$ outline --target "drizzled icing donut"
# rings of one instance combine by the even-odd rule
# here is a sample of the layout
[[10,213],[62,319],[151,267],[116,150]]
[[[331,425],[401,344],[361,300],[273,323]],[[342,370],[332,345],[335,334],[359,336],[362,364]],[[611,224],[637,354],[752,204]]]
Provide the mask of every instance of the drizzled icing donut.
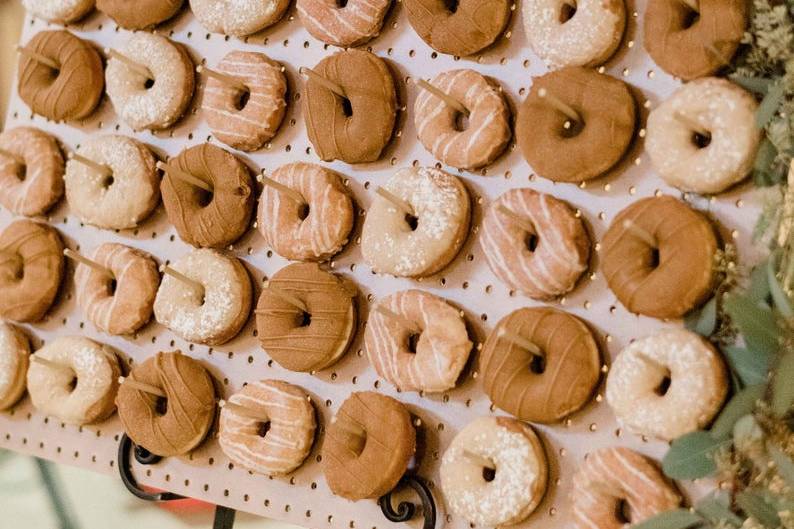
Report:
[[415,102],[415,123],[419,139],[427,150],[443,163],[461,169],[478,169],[491,163],[504,152],[512,136],[510,111],[499,86],[473,70],[455,70],[441,73],[431,81],[433,85],[461,103],[470,113],[467,126],[462,130],[458,124],[459,113],[440,98],[424,89]]
[[190,0],[190,7],[197,19],[208,31],[241,37],[255,33],[276,23],[282,18],[290,4],[290,0]]
[[[510,190],[499,197],[488,209],[482,224],[480,242],[489,266],[496,276],[512,289],[517,290],[534,299],[550,299],[564,294],[574,288],[577,281],[587,269],[590,252],[590,238],[582,221],[567,203],[548,195],[527,188]],[[525,225],[512,216],[515,215],[522,218],[532,226],[533,232],[528,232]]]
[[281,65],[260,53],[241,51],[232,51],[226,55],[216,67],[216,71],[240,80],[247,88],[248,92],[241,92],[239,88],[214,78],[208,78],[203,92],[202,109],[214,136],[231,147],[245,151],[254,151],[260,148],[277,133],[286,112],[287,81]]
[[354,223],[354,211],[352,199],[337,173],[318,165],[296,162],[281,167],[272,173],[270,178],[298,192],[306,202],[300,203],[269,185],[264,186],[258,208],[258,228],[267,243],[277,253],[286,259],[305,261],[323,261],[338,253],[347,242]]
[[12,158],[0,154],[0,204],[17,215],[32,216],[43,215],[61,199],[64,191],[63,177],[64,173],[64,162],[59,145],[54,137],[41,130],[28,127],[17,127],[0,133],[0,148],[9,152],[22,159],[25,165],[21,166]]
[[393,0],[349,0],[342,4],[336,0],[297,0],[296,4],[299,15],[304,26],[311,35],[325,43],[341,47],[348,47],[361,45],[377,36],[380,31],[387,13]]
[[23,5],[27,11],[35,16],[51,22],[66,24],[77,21],[89,13],[94,8],[95,0],[22,0]]
[[30,346],[29,340],[21,330],[4,322],[0,322],[0,410],[6,410],[13,406],[24,394],[26,386],[26,376],[29,364]]
[[175,16],[181,10],[184,0],[137,0],[133,2],[126,0],[96,0],[97,9],[113,19],[119,26],[129,30],[146,29],[161,23]]
[[219,444],[224,453],[234,462],[251,471],[268,475],[285,475],[297,469],[305,460],[312,448],[316,427],[315,411],[310,398],[302,388],[279,380],[266,380],[247,384],[237,393],[228,398],[228,402],[243,407],[246,411],[245,416],[225,406],[220,413]]

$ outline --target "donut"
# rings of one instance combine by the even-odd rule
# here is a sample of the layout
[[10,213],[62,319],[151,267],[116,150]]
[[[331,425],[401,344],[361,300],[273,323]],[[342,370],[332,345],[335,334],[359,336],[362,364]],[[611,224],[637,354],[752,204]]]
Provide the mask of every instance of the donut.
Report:
[[[61,336],[46,344],[33,355],[27,374],[27,389],[34,407],[41,413],[53,416],[66,424],[81,425],[98,423],[110,416],[115,410],[115,400],[118,389],[118,379],[121,373],[118,358],[110,347],[81,336]],[[36,357],[49,361],[47,365],[37,362]],[[49,363],[58,364],[58,368]]]
[[667,72],[686,81],[714,74],[732,59],[742,41],[750,13],[750,3],[745,0],[698,0],[699,12],[695,13],[683,2],[676,0],[649,0],[646,7],[644,19],[644,46],[655,63]]
[[622,39],[626,24],[626,8],[624,0],[578,0],[573,6],[560,0],[527,0],[523,7],[523,17],[526,33],[533,50],[551,70],[573,66],[594,67],[605,63],[616,51]]
[[241,92],[238,87],[211,77],[207,79],[203,93],[202,108],[213,135],[220,141],[233,148],[245,151],[254,151],[260,148],[277,133],[286,112],[287,81],[282,66],[261,53],[241,51],[233,51],[225,55],[216,68],[217,72],[239,79],[247,88],[247,92]]
[[675,509],[681,505],[682,499],[675,487],[662,473],[654,463],[643,455],[624,447],[612,447],[601,449],[587,455],[574,476],[571,494],[574,525],[575,529],[621,529],[633,524],[637,524],[658,514]]
[[64,192],[64,161],[57,140],[49,134],[39,129],[28,127],[17,127],[0,133],[0,149],[9,152],[22,161],[22,165],[12,157],[0,155],[0,204],[16,215],[31,216],[45,215],[61,198]]
[[687,83],[651,112],[648,118],[645,146],[655,169],[667,183],[682,190],[705,194],[717,194],[745,179],[752,171],[763,132],[757,127],[755,116],[758,105],[753,95],[729,81],[718,78],[702,78]]
[[186,50],[180,43],[174,42],[163,36],[147,32],[135,32],[119,52],[128,59],[149,71],[151,78],[147,77],[127,63],[115,57],[108,58],[105,74],[107,93],[116,112],[125,123],[135,130],[149,129],[154,130],[166,129],[178,121],[186,111],[193,97],[195,78],[193,62]]
[[211,32],[241,37],[255,33],[276,23],[282,18],[290,4],[290,0],[190,0],[190,7],[193,13],[204,28]]
[[512,290],[516,290],[534,299],[545,300],[561,296],[574,288],[578,280],[588,268],[591,241],[582,219],[567,203],[550,195],[540,193],[528,188],[509,190],[496,199],[487,210],[481,226],[480,243],[489,266],[493,273]]
[[[592,332],[586,323],[573,315],[550,307],[520,308],[502,319],[488,337],[481,352],[480,367],[484,390],[496,406],[521,420],[546,424],[558,422],[585,406],[591,399],[599,383],[602,363],[599,348]],[[528,349],[529,344],[537,347],[539,355]]]
[[[258,301],[256,311],[257,334],[261,345],[271,358],[284,368],[292,371],[309,372],[322,370],[336,363],[348,349],[354,337],[357,326],[357,313],[355,299],[358,291],[354,284],[323,270],[315,263],[296,263],[283,268],[273,275],[267,287],[263,289]],[[304,305],[305,311],[289,301],[294,298]]]
[[37,53],[59,65],[58,70],[42,63],[25,53],[20,54],[18,66],[18,92],[21,99],[30,107],[33,112],[53,121],[76,120],[86,117],[91,114],[101,101],[104,88],[103,66],[100,55],[89,42],[83,40],[64,30],[38,32],[24,48]]
[[[718,241],[714,226],[705,216],[682,202],[670,196],[661,196],[639,200],[621,211],[616,217],[602,240],[601,260],[603,273],[610,288],[621,302],[630,312],[661,319],[679,318],[702,303],[710,296],[716,279],[715,258],[718,248]],[[649,244],[636,228],[655,239],[655,245]]]
[[314,79],[307,80],[303,100],[303,110],[308,136],[318,157],[325,161],[339,160],[352,164],[377,161],[392,138],[397,109],[397,94],[394,80],[388,65],[380,58],[369,52],[354,49],[339,52],[322,60],[315,68],[315,72],[343,89],[347,98],[342,98]]
[[449,508],[455,513],[473,524],[489,527],[498,527],[518,524],[529,516],[538,506],[545,494],[549,477],[547,458],[542,444],[532,427],[516,420],[502,417],[480,417],[469,423],[455,436],[443,456],[440,471],[442,489]]
[[176,229],[182,240],[196,247],[224,248],[239,239],[248,229],[254,208],[254,186],[249,170],[246,165],[230,152],[208,143],[204,143],[184,150],[175,158],[169,161],[170,166],[211,184],[213,192],[208,192],[168,173],[163,177],[160,187],[164,206],[169,219]]
[[199,292],[191,285],[169,275],[163,277],[154,302],[154,312],[156,320],[187,341],[210,345],[219,345],[227,342],[236,336],[247,321],[251,309],[252,295],[251,280],[245,268],[237,258],[210,249],[197,249],[171,264],[171,268],[192,280],[201,284],[203,292]]
[[615,358],[607,379],[606,399],[616,416],[619,423],[635,434],[650,436],[669,441],[709,425],[720,410],[727,394],[729,385],[727,370],[720,355],[711,344],[698,335],[685,329],[671,329],[632,342]]
[[[441,392],[454,388],[461,372],[467,363],[473,344],[469,338],[462,312],[448,304],[445,300],[432,294],[418,290],[409,290],[392,294],[380,300],[371,312],[366,328],[365,339],[367,357],[379,376],[393,384],[401,391]],[[388,311],[380,312],[379,307]]]
[[268,245],[278,254],[287,259],[303,261],[325,261],[341,251],[347,243],[354,225],[355,213],[351,196],[337,173],[316,164],[297,162],[282,166],[272,173],[271,179],[297,192],[304,198],[300,204],[279,190],[269,185],[264,186],[259,203],[257,219],[258,228]]
[[437,96],[424,89],[415,102],[415,124],[419,140],[430,153],[443,163],[460,169],[475,170],[490,164],[504,152],[512,137],[510,110],[499,86],[473,70],[454,70],[439,74],[430,83],[462,104],[470,113],[467,124],[463,127],[459,122],[461,114]]
[[134,366],[126,380],[131,380],[157,388],[167,396],[162,397],[140,390],[125,382],[120,385],[116,399],[119,417],[125,432],[136,445],[141,446],[153,454],[163,457],[184,455],[198,446],[206,438],[215,418],[215,390],[212,378],[200,362],[176,351],[172,352],[161,352]]
[[67,24],[78,21],[94,9],[95,0],[21,0],[26,11],[34,16],[54,23]]
[[376,37],[380,32],[387,14],[392,4],[392,0],[349,0],[342,2],[335,0],[297,0],[296,5],[302,24],[311,35],[324,43],[344,48],[361,45]]
[[58,232],[48,225],[28,220],[19,220],[11,223],[0,234],[0,317],[21,322],[35,322],[41,320],[54,303],[62,280],[64,264],[62,240]]
[[463,0],[452,2],[441,0],[403,0],[409,22],[418,35],[432,48],[441,53],[462,57],[475,54],[492,45],[505,30],[510,20],[513,2],[509,0]]
[[464,243],[469,232],[471,210],[468,192],[464,185],[457,177],[436,169],[419,167],[400,170],[382,186],[385,190],[411,206],[413,213],[409,214],[382,196],[377,196],[368,211],[363,229],[361,247],[364,259],[375,272],[404,277],[427,277],[445,268],[455,257]]
[[26,386],[26,376],[29,364],[30,344],[25,334],[17,328],[6,323],[0,321],[0,411],[8,409],[18,402],[25,392]]
[[147,0],[132,2],[125,0],[96,0],[97,9],[114,20],[120,27],[130,30],[148,29],[161,23],[175,16],[182,8],[183,0]]
[[409,411],[402,403],[390,397],[374,392],[354,392],[344,402],[327,428],[321,452],[321,466],[329,487],[335,495],[354,501],[369,498],[378,498],[394,488],[407,469],[416,449],[416,434]]
[[116,243],[104,243],[95,250],[91,259],[111,272],[113,277],[84,264],[77,265],[75,276],[77,303],[82,309],[87,319],[102,331],[112,335],[132,334],[150,320],[160,279],[156,263],[151,256],[139,250]]
[[[582,67],[569,67],[534,78],[530,93],[519,109],[516,127],[516,138],[524,157],[538,175],[556,182],[578,183],[601,176],[620,161],[632,143],[637,119],[636,104],[628,85],[619,79]],[[580,122],[574,123],[541,95],[541,89],[571,107],[581,118]]]
[[65,175],[66,197],[72,212],[84,223],[107,229],[124,229],[136,227],[152,213],[160,199],[159,187],[160,179],[155,165],[156,161],[148,147],[133,138],[118,135],[90,136],[76,148],[76,153],[110,169],[109,176],[74,159],[67,161]]
[[231,396],[227,402],[243,407],[245,414],[225,406],[221,411],[220,422],[219,444],[223,452],[235,463],[253,472],[268,475],[286,475],[301,466],[312,448],[316,426],[315,411],[310,398],[301,387],[273,379],[246,384],[241,391]]

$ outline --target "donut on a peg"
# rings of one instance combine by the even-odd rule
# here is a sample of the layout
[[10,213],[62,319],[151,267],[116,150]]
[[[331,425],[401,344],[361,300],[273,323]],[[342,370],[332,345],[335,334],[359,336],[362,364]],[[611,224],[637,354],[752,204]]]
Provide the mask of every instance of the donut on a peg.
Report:
[[44,215],[62,198],[64,191],[64,160],[56,138],[39,129],[28,127],[17,127],[0,132],[0,204],[15,214],[26,216]]
[[94,9],[95,0],[22,0],[22,3],[27,12],[37,17],[53,23],[66,24],[78,21]]
[[122,28],[132,30],[148,29],[172,18],[181,10],[184,0],[139,0],[132,2],[125,0],[96,0],[96,8],[114,20]]
[[275,24],[283,17],[290,4],[290,0],[190,0],[190,8],[203,27],[211,32],[240,37],[252,34]]
[[344,48],[361,45],[376,37],[380,32],[385,18],[392,4],[392,0],[350,0],[342,2],[323,0],[297,0],[296,5],[302,24],[312,36],[325,43]]
[[0,322],[0,411],[8,409],[18,402],[25,392],[26,386],[26,377],[29,364],[30,348],[30,343],[26,335],[16,327],[4,322]]

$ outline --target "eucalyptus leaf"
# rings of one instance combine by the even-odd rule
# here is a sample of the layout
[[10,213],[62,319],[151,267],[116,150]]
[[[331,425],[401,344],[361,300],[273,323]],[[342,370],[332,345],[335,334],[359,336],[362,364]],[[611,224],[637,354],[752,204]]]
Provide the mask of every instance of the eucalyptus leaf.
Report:
[[779,361],[774,370],[772,381],[772,394],[771,403],[772,411],[778,416],[782,416],[786,414],[794,403],[794,351],[788,349],[784,354],[780,355]]
[[767,267],[768,261],[766,261],[754,267],[750,275],[750,281],[748,289],[745,294],[749,299],[763,303],[767,303],[770,296],[770,288],[767,276]]
[[723,352],[733,370],[738,376],[743,384],[747,386],[764,383],[767,381],[770,365],[770,359],[769,355],[757,352],[744,348],[736,346],[728,346],[723,348]]
[[767,91],[756,112],[756,124],[759,129],[764,128],[771,121],[778,111],[780,106],[783,101],[785,92],[785,83],[781,80],[777,80],[769,86]]
[[792,308],[791,301],[786,293],[785,293],[776,276],[775,264],[777,260],[776,258],[770,258],[766,267],[768,284],[772,299],[777,309],[783,317],[788,318],[794,317],[794,309]]
[[734,426],[739,419],[752,413],[756,406],[757,401],[761,399],[765,389],[765,385],[754,385],[746,388],[736,394],[728,403],[718,417],[710,430],[712,436],[717,439],[723,439],[731,436]]
[[732,74],[728,76],[732,81],[749,91],[753,92],[760,95],[765,95],[768,91],[770,86],[774,81],[773,79],[751,76],[747,76],[736,74]]
[[746,490],[737,494],[735,500],[737,505],[749,516],[751,516],[764,526],[770,529],[776,529],[780,524],[780,519],[774,506],[766,500],[766,498],[761,494],[752,490]]
[[741,332],[749,349],[769,355],[776,355],[779,347],[779,329],[772,310],[756,301],[745,296],[736,294],[725,297],[724,308]]
[[787,485],[794,490],[794,461],[784,452],[778,447],[771,444],[768,448],[770,455],[777,468],[778,474],[785,480]]
[[685,529],[703,524],[705,521],[701,516],[687,509],[680,509],[666,511],[631,526],[632,529]]
[[775,164],[777,158],[778,152],[774,144],[768,138],[764,138],[760,144],[754,163],[754,182],[757,187],[768,187],[780,183],[782,177],[776,169]]
[[692,312],[687,315],[684,322],[687,329],[708,338],[713,334],[717,326],[717,297],[713,296],[699,311]]
[[708,476],[714,473],[717,468],[713,458],[715,452],[722,446],[729,443],[729,440],[719,439],[714,438],[708,431],[695,431],[675,439],[663,460],[662,465],[664,473],[672,479],[695,479]]
[[733,527],[741,527],[743,520],[730,509],[730,498],[726,491],[716,490],[696,503],[694,507],[699,514],[707,519],[714,525],[726,524]]
[[738,420],[734,426],[733,433],[734,446],[739,450],[743,450],[745,446],[748,447],[764,439],[764,433],[758,424],[754,416],[750,415],[746,415]]

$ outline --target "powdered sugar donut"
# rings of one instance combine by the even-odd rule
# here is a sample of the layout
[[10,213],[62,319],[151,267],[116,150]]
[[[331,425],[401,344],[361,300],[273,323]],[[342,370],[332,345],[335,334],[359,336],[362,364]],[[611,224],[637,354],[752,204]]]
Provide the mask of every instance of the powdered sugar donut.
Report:
[[367,214],[363,230],[361,246],[364,259],[376,272],[405,277],[422,277],[432,275],[447,266],[457,254],[465,241],[470,221],[470,204],[468,192],[462,182],[453,175],[431,168],[407,168],[397,172],[383,187],[387,191],[413,210],[412,214],[382,196],[375,198]]
[[[225,406],[220,413],[220,430],[218,442],[224,453],[234,462],[251,471],[269,475],[285,475],[298,468],[307,457],[313,445],[316,426],[315,411],[310,398],[302,388],[279,380],[266,380],[247,384],[227,400],[236,407]],[[237,405],[246,411],[242,414]]]
[[621,41],[626,24],[626,9],[624,0],[578,0],[573,8],[563,0],[526,0],[523,7],[524,23],[531,47],[552,70],[570,66],[581,66],[590,67],[599,65],[605,62],[613,55]]
[[687,330],[680,329],[665,331],[633,342],[616,357],[608,375],[606,391],[607,402],[613,410],[619,422],[635,433],[670,440],[708,425],[720,410],[728,391],[728,380],[724,363],[718,352],[700,336]]
[[0,321],[0,410],[4,410],[13,406],[24,395],[26,384],[26,375],[29,363],[30,345],[28,338],[17,328]]
[[18,215],[35,216],[44,214],[61,199],[64,191],[63,177],[64,173],[64,162],[59,145],[54,137],[41,130],[28,127],[17,127],[0,133],[0,149],[7,151],[20,160],[0,154],[0,204]]
[[290,0],[190,0],[190,7],[197,19],[208,31],[241,37],[257,32],[278,22],[283,16],[290,4]]
[[182,45],[162,36],[147,32],[136,32],[119,52],[127,58],[145,68],[151,73],[151,80],[121,60],[111,57],[107,62],[105,77],[108,95],[116,111],[125,122],[135,130],[148,129],[156,130],[170,127],[183,115],[191,101],[194,89],[195,79],[192,60]]
[[139,250],[115,243],[104,243],[96,249],[91,259],[112,273],[112,277],[101,271],[84,264],[78,265],[75,276],[77,301],[90,321],[104,332],[114,335],[131,334],[148,322],[152,314],[153,305],[160,279],[155,261],[147,254]]
[[238,259],[210,249],[197,249],[170,265],[175,270],[193,281],[200,283],[202,287],[200,291],[192,285],[168,275],[164,277],[157,292],[154,307],[156,320],[187,341],[211,345],[223,344],[236,336],[247,320],[250,313],[252,294],[251,282],[246,270]]
[[654,167],[667,183],[683,190],[701,193],[718,193],[746,178],[752,170],[762,135],[762,130],[757,127],[755,117],[758,104],[752,95],[740,87],[724,79],[709,77],[695,80],[685,84],[668,99],[650,113],[647,124],[647,134],[645,145]]
[[[370,313],[365,336],[367,356],[378,374],[403,391],[441,392],[455,387],[460,374],[467,362],[473,345],[469,338],[465,322],[460,311],[441,298],[418,290],[409,290],[393,294],[379,301]],[[387,312],[378,311],[379,307],[385,308]]]
[[551,196],[527,188],[510,190],[498,198],[487,210],[481,229],[480,242],[489,266],[496,276],[512,289],[517,290],[534,299],[550,299],[570,291],[588,267],[591,241],[583,222],[568,204]]
[[339,252],[347,242],[354,223],[354,213],[352,199],[337,173],[318,165],[296,162],[278,168],[269,178],[299,193],[305,201],[301,203],[269,185],[264,186],[258,208],[258,229],[268,244],[277,253],[286,259],[304,261],[324,261]]
[[276,134],[285,114],[286,106],[287,81],[281,65],[260,53],[241,51],[232,51],[226,55],[216,67],[216,71],[240,80],[246,87],[248,91],[242,91],[237,87],[212,77],[208,78],[203,93],[202,108],[213,134],[222,142],[234,148],[245,151],[255,151],[261,147]]
[[28,12],[35,16],[51,22],[66,24],[77,21],[93,10],[95,4],[95,0],[22,0],[22,4]]
[[133,228],[150,215],[159,202],[160,196],[159,190],[160,180],[156,168],[154,156],[146,146],[133,138],[116,135],[90,137],[75,150],[78,154],[110,169],[110,177],[92,167],[73,159],[67,162],[65,176],[66,194],[71,210],[83,222],[107,229],[120,229]]
[[336,0],[297,0],[296,4],[299,15],[304,26],[311,35],[325,43],[341,47],[348,47],[361,45],[377,36],[380,32],[386,15],[391,6],[392,0],[351,0],[341,3]]
[[456,70],[440,73],[430,83],[458,101],[470,112],[467,125],[462,129],[459,124],[459,112],[437,96],[426,90],[421,91],[415,103],[415,121],[418,137],[427,150],[443,163],[461,169],[478,169],[491,163],[504,152],[512,136],[510,121],[510,111],[499,86],[473,70]]

